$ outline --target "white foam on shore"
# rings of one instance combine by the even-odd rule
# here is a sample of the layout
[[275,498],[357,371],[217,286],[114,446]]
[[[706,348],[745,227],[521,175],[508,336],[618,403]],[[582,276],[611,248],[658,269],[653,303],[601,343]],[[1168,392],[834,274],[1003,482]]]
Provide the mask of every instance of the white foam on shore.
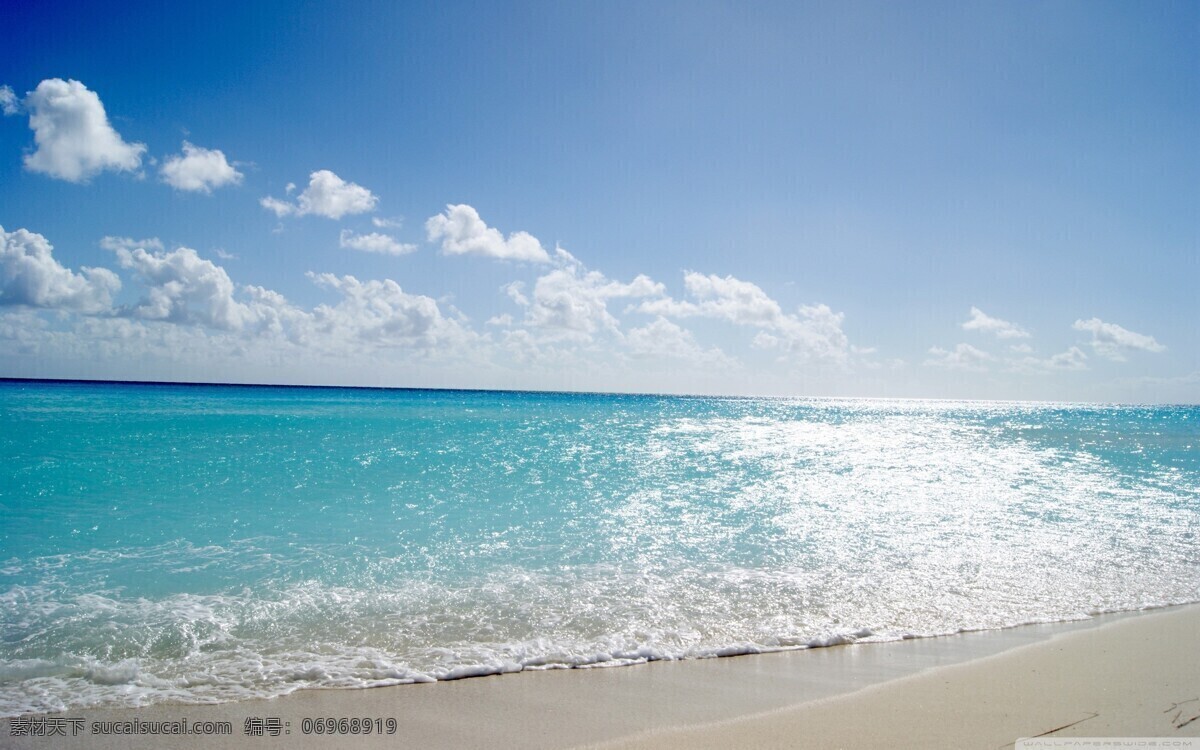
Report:
[[[885,641],[1089,618],[1094,614],[1200,601],[1194,477],[1140,462],[1131,470],[1017,435],[1022,428],[918,414],[855,420],[842,414],[823,420],[744,418],[664,419],[614,447],[600,434],[533,442],[538,477],[495,486],[495,503],[470,503],[489,452],[448,467],[463,474],[425,497],[397,496],[389,512],[411,524],[376,525],[419,535],[374,547],[326,541],[324,505],[298,531],[290,514],[264,537],[193,546],[183,541],[4,560],[0,598],[0,715],[168,701],[206,703],[275,696],[306,688],[360,688],[536,670],[604,667]],[[386,501],[382,480],[374,495],[347,499],[347,512]],[[542,497],[543,477],[562,464],[559,485]],[[575,481],[585,469],[620,477],[606,486],[590,475]],[[525,455],[501,454],[521,467]]]
[[[533,670],[614,667],[664,660],[699,659],[828,647],[861,642],[879,642],[986,629],[949,626],[917,632],[896,629],[850,628],[721,643],[682,645],[677,633],[649,632],[614,634],[592,641],[539,638],[516,642],[462,643],[454,647],[421,647],[402,652],[370,647],[350,647],[328,640],[330,633],[309,633],[291,640],[318,644],[320,648],[274,649],[268,637],[256,641],[231,633],[217,640],[222,648],[198,648],[178,656],[148,654],[106,663],[89,656],[52,660],[24,659],[0,663],[0,716],[100,707],[133,707],[166,701],[182,703],[215,703],[273,697],[308,688],[364,688],[458,679]],[[191,597],[181,597],[174,609],[176,627],[183,628],[198,611],[217,612],[229,607],[256,610],[254,603],[218,597],[199,610]],[[88,599],[103,616],[121,620],[124,602]],[[992,628],[1057,621],[1052,617],[1038,617],[1018,622],[992,621]],[[324,593],[345,605],[356,596],[344,591]],[[140,618],[146,615],[147,601],[134,604]],[[1087,614],[1073,613],[1057,620],[1088,619]],[[1184,602],[1141,604],[1138,609]],[[267,607],[278,615],[277,606]]]

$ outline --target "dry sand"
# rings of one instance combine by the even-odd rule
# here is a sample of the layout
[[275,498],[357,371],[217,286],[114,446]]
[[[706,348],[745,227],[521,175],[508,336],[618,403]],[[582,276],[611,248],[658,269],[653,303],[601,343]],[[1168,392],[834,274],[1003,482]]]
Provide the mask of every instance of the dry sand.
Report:
[[[65,723],[66,737],[13,736],[14,720],[0,721],[0,748],[266,748],[327,747],[566,748],[592,745],[608,748],[1005,748],[1022,736],[1200,738],[1200,605],[1068,624],[1024,627],[995,632],[744,657],[653,664],[626,668],[536,672],[370,690],[309,690],[276,699],[207,706],[160,705],[137,709],[89,710],[39,717],[48,720],[82,719],[77,737]],[[179,721],[228,721],[233,729],[229,737],[95,734],[95,721]],[[396,720],[396,734],[346,737],[304,735],[304,718],[370,717]],[[279,720],[280,736],[246,736],[246,719]]]

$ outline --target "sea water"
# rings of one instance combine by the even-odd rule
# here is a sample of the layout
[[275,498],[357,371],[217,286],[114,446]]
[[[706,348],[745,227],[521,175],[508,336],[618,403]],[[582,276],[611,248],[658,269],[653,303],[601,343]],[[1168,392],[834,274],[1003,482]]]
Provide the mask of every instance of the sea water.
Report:
[[278,695],[304,688],[377,686],[534,669],[605,666],[904,638],[1051,621],[1200,600],[1200,407],[1032,403],[724,398],[538,393],[3,382],[0,393],[0,715],[164,701],[212,702]]

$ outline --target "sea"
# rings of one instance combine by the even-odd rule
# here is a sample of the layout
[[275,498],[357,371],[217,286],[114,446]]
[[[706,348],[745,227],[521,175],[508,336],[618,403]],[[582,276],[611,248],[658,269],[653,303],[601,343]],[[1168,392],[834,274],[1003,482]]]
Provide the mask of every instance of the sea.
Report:
[[563,393],[0,381],[0,715],[171,702],[210,703],[274,696],[310,688],[360,688],[542,669],[603,667],[893,640],[1073,619],[1200,601],[1200,407],[1052,403],[689,397]]

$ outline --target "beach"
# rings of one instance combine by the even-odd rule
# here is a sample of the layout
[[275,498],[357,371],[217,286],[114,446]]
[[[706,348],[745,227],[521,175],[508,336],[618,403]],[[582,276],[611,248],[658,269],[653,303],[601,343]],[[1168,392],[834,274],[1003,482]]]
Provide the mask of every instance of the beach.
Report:
[[240,2],[107,4],[5,2],[0,93],[0,749],[499,748],[564,749],[1200,747],[1200,295],[1196,295],[1200,2],[1134,3],[684,3]]
[[0,709],[2,742],[19,747],[323,746],[333,739],[380,746],[563,748],[614,742],[646,746],[969,746],[994,747],[1053,730],[1154,736],[1169,731],[1173,703],[1185,733],[1196,686],[1198,485],[1193,408],[949,402],[734,399],[578,394],[16,383],[0,387],[0,454],[9,470],[0,487]]
[[[77,711],[47,716],[66,728],[66,737],[12,736],[13,718],[0,722],[0,745],[13,748],[261,748],[328,747],[334,737],[304,732],[306,719],[356,717],[397,721],[395,733],[336,737],[338,746],[371,748],[416,745],[429,748],[525,747],[682,748],[782,747],[845,748],[1004,748],[1024,737],[1119,737],[1200,738],[1200,606],[1190,605],[1062,623],[940,637],[725,658],[653,663],[626,668],[555,670],[364,690],[305,690],[274,699],[210,705],[160,704],[144,708]],[[184,718],[193,727],[202,722],[229,722],[230,736],[98,735],[90,730],[101,726],[111,729],[125,722],[178,722]],[[71,737],[69,719],[82,719],[78,736]]]

